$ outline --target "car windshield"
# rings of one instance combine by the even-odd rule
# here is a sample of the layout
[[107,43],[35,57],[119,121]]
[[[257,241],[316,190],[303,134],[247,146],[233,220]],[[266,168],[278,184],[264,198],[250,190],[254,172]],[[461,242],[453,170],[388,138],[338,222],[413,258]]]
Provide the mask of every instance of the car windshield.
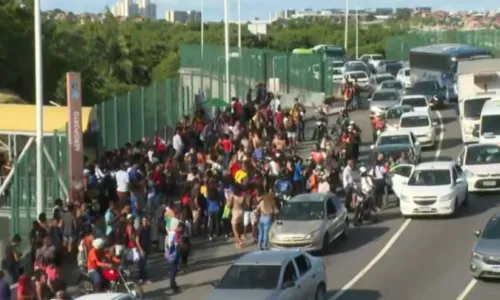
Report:
[[372,55],[372,60],[382,60],[385,58],[381,55]]
[[401,156],[401,155],[404,151],[406,158],[410,158],[412,157],[411,153],[412,153],[409,148],[405,148],[397,147],[398,148],[382,149],[376,149],[372,152],[371,156],[367,165],[373,165],[373,164],[379,156],[380,154],[384,157],[383,158],[381,162],[384,164],[389,161],[389,158],[392,157],[393,161],[397,161]]
[[231,266],[224,275],[217,285],[215,289],[256,289],[271,290],[276,289],[279,279],[281,269],[281,265],[240,265],[236,264]]
[[413,84],[412,90],[414,91],[429,92],[437,92],[438,90],[437,83],[433,81],[424,81]]
[[277,217],[278,220],[308,221],[317,220],[322,220],[324,217],[324,203],[321,201],[290,201],[284,204]]
[[480,124],[481,131],[481,135],[486,133],[494,135],[500,135],[500,125],[499,127],[500,121],[500,115],[483,115],[481,118],[481,126]]
[[377,145],[384,145],[403,144],[409,144],[409,135],[393,135],[391,136],[381,136]]
[[484,239],[496,239],[494,240],[500,239],[500,218],[496,217],[492,217],[488,222],[485,227],[482,233],[481,238]]
[[373,94],[372,101],[397,101],[398,99],[398,97],[396,93],[394,92],[377,92]]
[[407,116],[409,117],[405,117],[401,118],[400,127],[402,128],[421,127],[426,127],[430,125],[429,117],[425,116]]
[[451,176],[449,170],[415,170],[409,179],[408,184],[410,186],[436,186],[447,185],[451,184]]
[[366,71],[366,67],[362,64],[358,64],[360,63],[356,64],[350,64],[346,67],[346,71]]
[[477,165],[496,164],[500,163],[500,147],[493,145],[476,145],[468,148],[466,152],[465,163],[467,165]]
[[394,119],[392,120],[396,119],[399,120],[400,118],[404,113],[413,111],[414,110],[410,107],[400,107],[396,108],[392,108],[387,111],[386,118],[387,120]]
[[344,65],[344,63],[340,61],[336,62],[332,62],[331,65],[333,68],[342,68]]
[[463,105],[464,107],[463,112],[464,116],[466,119],[475,120],[479,120],[480,118],[482,109],[486,101],[487,101],[492,98],[488,97],[486,98],[478,98],[465,100]]
[[403,99],[401,104],[404,105],[408,105],[414,107],[427,107],[427,103],[426,99],[422,97],[423,98],[411,98]]
[[410,76],[410,70],[408,69],[404,71],[405,76],[408,77]]
[[397,81],[386,81],[381,84],[381,88],[388,89],[395,89],[399,90],[403,89],[401,82]]
[[355,79],[363,79],[367,78],[367,77],[366,73],[362,72],[354,72],[356,73],[351,73],[349,74],[350,78]]
[[376,78],[377,85],[378,84],[380,84],[384,82],[385,81],[392,80],[395,78],[391,76],[380,76]]

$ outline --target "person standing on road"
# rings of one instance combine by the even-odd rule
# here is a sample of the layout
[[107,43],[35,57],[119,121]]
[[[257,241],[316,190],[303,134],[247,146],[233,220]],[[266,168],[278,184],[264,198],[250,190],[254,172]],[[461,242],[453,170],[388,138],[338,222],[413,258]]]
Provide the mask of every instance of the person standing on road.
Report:
[[384,205],[383,200],[384,202],[385,186],[385,179],[386,171],[383,162],[383,154],[379,154],[370,171],[369,170],[369,175],[373,178],[374,188],[374,195],[375,205],[379,211]]
[[353,191],[353,187],[354,183],[353,174],[354,163],[353,159],[349,159],[345,168],[344,167],[343,176],[343,186],[345,193],[346,197],[345,204],[347,210],[350,211],[351,209],[351,202]]
[[354,80],[354,84],[352,87],[352,101],[351,106],[353,110],[357,109],[359,108],[360,94],[360,88],[356,77]]
[[184,223],[179,222],[176,230],[171,231],[168,236],[166,243],[165,252],[165,257],[167,261],[168,267],[168,275],[170,283],[170,288],[175,295],[180,292],[180,290],[176,282],[176,277],[179,270],[180,256],[180,242],[181,238],[179,233],[182,232]]
[[278,211],[274,197],[270,194],[266,194],[259,203],[256,209],[259,216],[260,214],[259,220],[258,245],[261,251],[268,248],[268,240],[269,232],[272,222],[273,218]]

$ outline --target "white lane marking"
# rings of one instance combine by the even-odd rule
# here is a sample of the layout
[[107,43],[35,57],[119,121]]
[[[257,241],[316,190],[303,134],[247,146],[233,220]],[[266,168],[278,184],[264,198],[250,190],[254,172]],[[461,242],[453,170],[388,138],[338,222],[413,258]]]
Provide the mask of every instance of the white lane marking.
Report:
[[353,278],[345,285],[334,295],[329,300],[337,300],[346,292],[358,281],[383,257],[390,249],[410,223],[412,219],[407,219],[384,247],[368,264],[365,268],[364,268]]
[[435,160],[438,160],[441,152],[442,145],[444,138],[444,133],[445,131],[444,124],[442,116],[440,112],[436,110],[437,111],[435,111],[439,120],[439,124],[440,132],[438,139],[438,143],[435,155]]
[[[411,222],[411,219],[407,219],[401,226],[398,230],[391,238],[388,242],[381,250],[368,264],[365,268],[364,268],[335,294],[329,300],[337,300],[341,298],[345,292],[346,292],[357,282],[366,274],[370,271],[377,262],[385,256],[390,249],[395,243],[399,238]],[[440,112],[436,111],[437,116],[439,120],[440,135],[439,133],[437,148],[435,155],[435,160],[438,160],[441,152],[442,143],[444,139],[444,124],[442,116]],[[456,299],[459,300],[464,300],[462,299]]]
[[464,300],[472,290],[477,283],[477,281],[476,279],[472,279],[466,287],[462,292],[457,298],[456,300]]

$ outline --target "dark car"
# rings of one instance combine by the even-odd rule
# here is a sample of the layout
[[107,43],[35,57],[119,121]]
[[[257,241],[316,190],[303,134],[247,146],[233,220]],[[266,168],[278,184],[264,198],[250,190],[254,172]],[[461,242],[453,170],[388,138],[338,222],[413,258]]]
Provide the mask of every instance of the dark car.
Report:
[[411,164],[416,163],[416,157],[414,151],[409,144],[388,144],[386,145],[381,145],[374,148],[371,152],[366,162],[365,161],[365,166],[368,168],[373,165],[377,158],[380,153],[384,156],[383,162],[386,163],[389,161],[389,157],[392,157],[395,162],[400,158],[402,152],[405,152],[409,163]]
[[431,108],[443,108],[446,97],[445,96],[445,91],[440,85],[438,81],[421,81],[413,83],[412,87],[405,89],[404,95],[422,95],[426,96],[427,100],[431,105]]
[[403,66],[401,63],[397,62],[387,62],[385,65],[385,72],[392,74],[393,76],[397,76],[399,70],[403,68]]

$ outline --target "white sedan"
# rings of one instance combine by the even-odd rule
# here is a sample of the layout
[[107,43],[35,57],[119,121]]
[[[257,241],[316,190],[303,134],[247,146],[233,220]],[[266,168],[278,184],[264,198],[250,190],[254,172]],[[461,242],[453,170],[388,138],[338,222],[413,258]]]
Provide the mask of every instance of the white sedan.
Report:
[[136,300],[140,299],[132,295],[125,293],[91,293],[93,294],[84,295],[77,298],[74,299],[76,300]]
[[423,162],[416,166],[404,164],[400,164],[391,171],[392,175],[392,187],[400,202],[400,210],[403,216],[430,215],[453,215],[461,205],[467,204],[468,187],[465,172],[453,162],[447,161]]
[[408,105],[414,108],[415,111],[426,111],[424,112],[430,111],[429,103],[428,102],[426,96],[422,95],[408,95],[403,97],[401,100],[400,105]]
[[457,160],[457,164],[461,165],[467,177],[468,186],[468,190],[472,192],[479,191],[500,191],[500,147],[495,144],[472,144],[470,145],[464,146]]
[[417,137],[422,147],[427,147],[432,148],[435,144],[435,127],[436,123],[432,121],[428,111],[416,111],[412,112],[408,112],[403,114],[400,119],[399,128],[408,130],[414,133]]

